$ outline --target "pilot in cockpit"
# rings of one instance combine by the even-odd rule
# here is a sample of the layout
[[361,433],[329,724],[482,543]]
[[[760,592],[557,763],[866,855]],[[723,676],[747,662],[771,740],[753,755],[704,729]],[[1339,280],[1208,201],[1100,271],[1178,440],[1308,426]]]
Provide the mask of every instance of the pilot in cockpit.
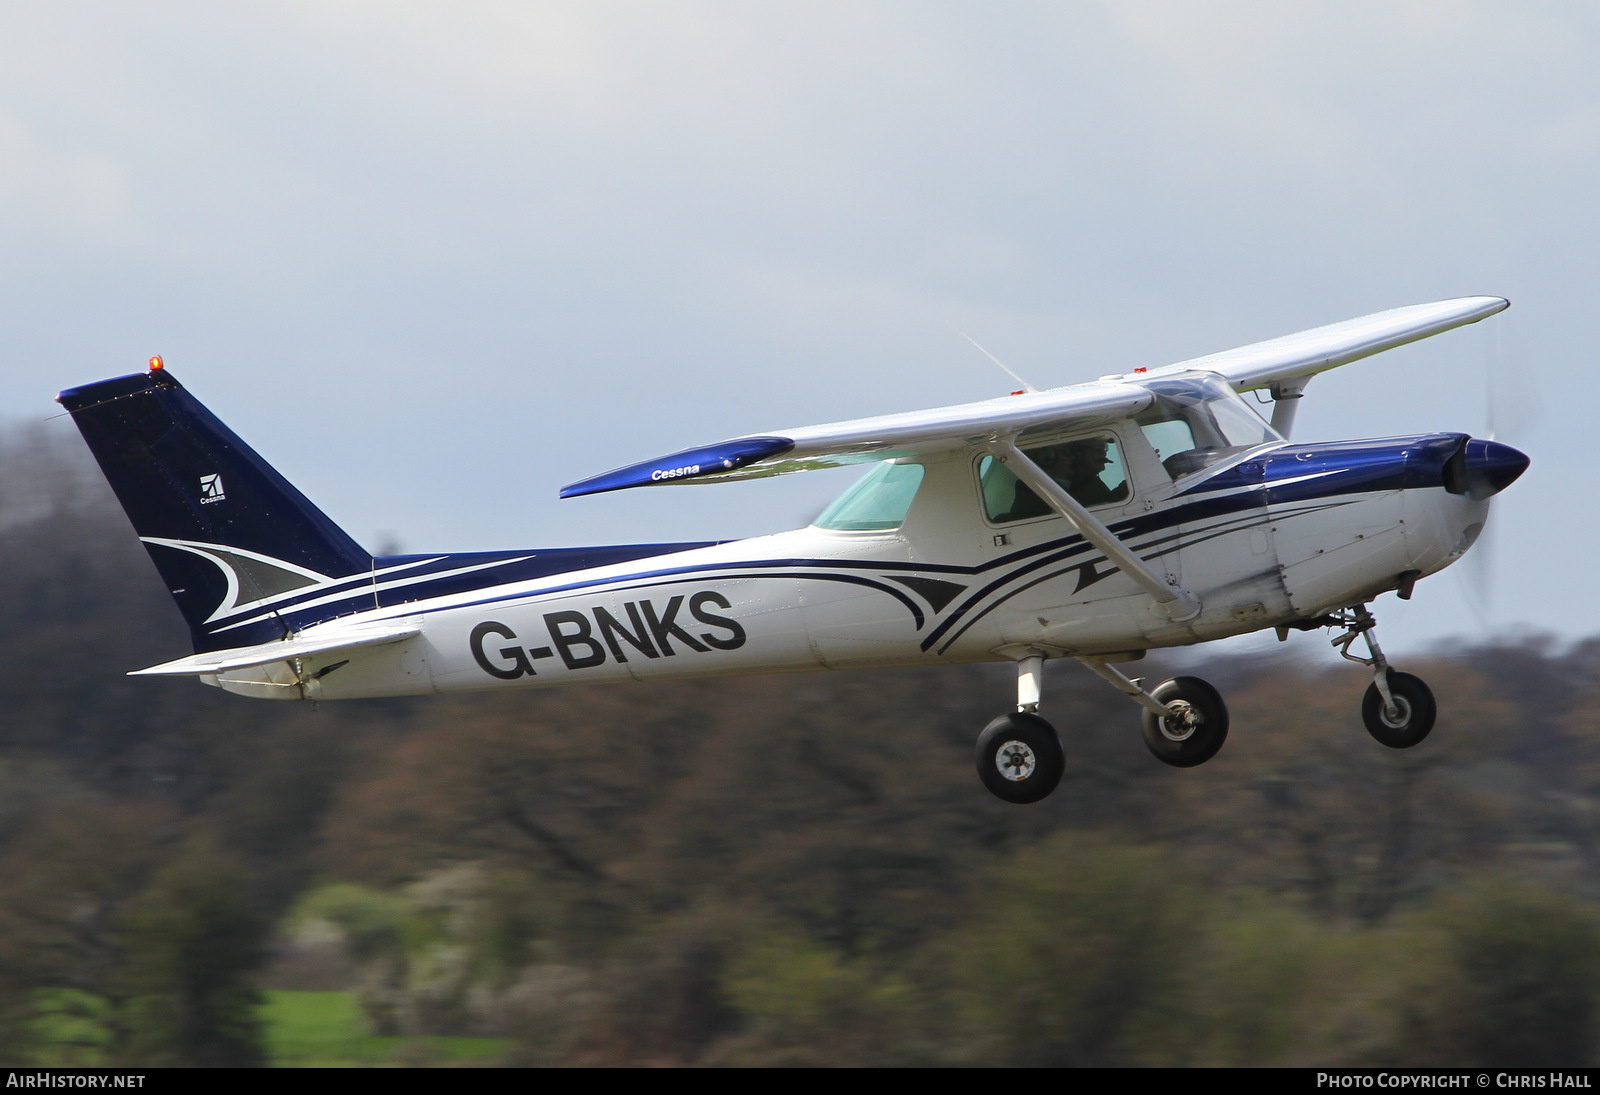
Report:
[[[1100,475],[1111,462],[1107,440],[1099,438],[1092,438],[1028,451],[1027,455],[1072,497],[1087,508],[1123,500],[1127,494],[1125,482],[1114,489],[1106,485]],[[1043,516],[1054,510],[1023,483],[1018,480],[1011,510],[1000,519],[1011,521]]]

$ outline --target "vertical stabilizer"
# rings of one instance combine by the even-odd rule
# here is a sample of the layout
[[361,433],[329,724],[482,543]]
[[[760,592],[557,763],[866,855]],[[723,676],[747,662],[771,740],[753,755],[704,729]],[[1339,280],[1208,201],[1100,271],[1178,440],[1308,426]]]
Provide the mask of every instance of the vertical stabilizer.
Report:
[[94,383],[62,392],[57,399],[70,413],[188,622],[197,653],[278,639],[316,619],[287,608],[320,588],[344,587],[371,573],[372,557],[183,388],[155,359],[149,372]]

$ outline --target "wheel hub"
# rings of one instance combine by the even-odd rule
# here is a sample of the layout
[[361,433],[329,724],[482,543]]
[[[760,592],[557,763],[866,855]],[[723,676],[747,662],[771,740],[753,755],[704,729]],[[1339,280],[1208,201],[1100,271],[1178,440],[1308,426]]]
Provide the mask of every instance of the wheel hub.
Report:
[[1034,771],[1037,764],[1037,760],[1034,750],[1024,742],[1012,739],[1007,741],[1000,746],[995,755],[995,765],[1002,776],[1009,781],[1019,782],[1028,778]]
[[1159,723],[1162,736],[1174,742],[1182,742],[1193,736],[1198,726],[1198,715],[1190,703],[1183,700],[1172,700],[1167,704],[1177,712],[1173,715],[1160,717]]
[[1379,711],[1379,716],[1382,722],[1390,728],[1398,730],[1406,728],[1411,720],[1412,711],[1409,703],[1403,696],[1393,695],[1393,708],[1381,707]]

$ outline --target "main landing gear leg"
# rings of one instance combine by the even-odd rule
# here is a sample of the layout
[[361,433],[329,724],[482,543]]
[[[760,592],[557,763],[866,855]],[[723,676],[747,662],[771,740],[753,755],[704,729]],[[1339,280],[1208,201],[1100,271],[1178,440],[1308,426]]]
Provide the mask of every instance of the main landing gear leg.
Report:
[[[1371,668],[1373,679],[1363,698],[1362,715],[1367,730],[1379,742],[1392,748],[1410,748],[1425,739],[1433,727],[1436,717],[1436,704],[1430,689],[1420,678],[1393,669],[1379,646],[1375,633],[1376,621],[1363,603],[1335,614],[1338,623],[1347,629],[1331,641],[1343,658]],[[1370,656],[1364,658],[1349,651],[1357,637],[1364,639]]]
[[992,721],[979,736],[975,753],[975,764],[980,780],[997,797],[1017,805],[1041,801],[1055,789],[1064,771],[1064,755],[1055,729],[1037,713],[1042,697],[1042,674],[1045,655],[1030,652],[1018,660],[1017,709]]
[[1166,681],[1150,692],[1143,691],[1138,680],[1128,678],[1111,664],[1101,659],[1088,657],[1079,659],[1081,663],[1145,708],[1143,719],[1143,735],[1148,749],[1158,759],[1174,767],[1193,767],[1213,758],[1226,740],[1229,721],[1226,705],[1214,687],[1199,677],[1182,676]]
[[1040,654],[1031,654],[1018,661],[1017,696],[1017,712],[1037,714],[1042,698],[1042,681],[1044,656]]

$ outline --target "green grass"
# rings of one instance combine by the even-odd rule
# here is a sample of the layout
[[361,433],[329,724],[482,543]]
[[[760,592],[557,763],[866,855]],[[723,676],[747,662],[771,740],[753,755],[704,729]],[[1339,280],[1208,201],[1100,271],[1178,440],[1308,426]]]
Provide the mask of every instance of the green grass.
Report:
[[102,998],[75,989],[45,989],[34,992],[35,1014],[29,1029],[30,1040],[36,1048],[36,1064],[52,1067],[96,1067],[105,1064],[105,1054],[112,1041],[107,1004]]
[[266,1047],[273,1066],[342,1066],[349,1067],[437,1063],[457,1065],[497,1063],[510,1044],[504,1039],[456,1037],[381,1037],[372,1035],[353,992],[304,992],[267,990],[262,1011]]

